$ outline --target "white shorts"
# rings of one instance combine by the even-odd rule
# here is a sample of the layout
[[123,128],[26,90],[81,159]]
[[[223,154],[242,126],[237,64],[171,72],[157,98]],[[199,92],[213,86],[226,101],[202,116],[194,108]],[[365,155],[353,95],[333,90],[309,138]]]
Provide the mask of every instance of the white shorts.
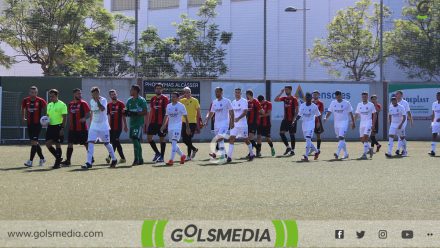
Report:
[[360,137],[366,136],[364,135],[370,136],[372,132],[372,125],[367,125],[369,126],[360,126],[359,130],[360,134]]
[[390,125],[389,131],[389,135],[404,137],[405,135],[405,130],[404,128],[400,129],[397,128],[399,127],[391,126]]
[[220,128],[216,128],[214,129],[214,133],[217,137],[218,136],[222,138],[227,138],[229,128],[227,127],[218,127]]
[[109,143],[110,141],[110,134],[109,130],[98,130],[91,129],[88,133],[88,142],[97,142],[98,140],[104,143]]
[[308,137],[313,138],[314,133],[314,129],[304,130],[303,128],[303,135],[305,139]]
[[433,122],[431,125],[432,129],[432,133],[435,134],[435,133],[440,134],[440,122]]
[[248,127],[235,127],[230,131],[230,135],[233,136],[235,136],[237,138],[248,138]]
[[345,137],[346,134],[348,129],[348,126],[344,126],[336,127],[335,125],[335,133],[337,137]]
[[181,130],[168,130],[168,135],[169,141],[174,141],[172,140],[179,141],[181,137],[181,131],[183,130],[179,129]]

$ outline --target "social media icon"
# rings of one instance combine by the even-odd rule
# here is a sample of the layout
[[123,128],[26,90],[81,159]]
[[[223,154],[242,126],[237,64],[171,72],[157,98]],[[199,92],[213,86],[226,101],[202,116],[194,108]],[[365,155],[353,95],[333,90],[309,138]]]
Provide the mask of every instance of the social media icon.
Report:
[[365,231],[359,231],[361,232],[356,232],[357,236],[358,239],[362,239],[364,237],[365,233]]
[[414,235],[414,232],[411,230],[403,230],[402,233],[402,239],[413,239]]
[[378,234],[379,238],[382,239],[387,239],[387,231],[385,230],[380,230]]
[[335,230],[335,238],[338,239],[344,239],[344,230]]

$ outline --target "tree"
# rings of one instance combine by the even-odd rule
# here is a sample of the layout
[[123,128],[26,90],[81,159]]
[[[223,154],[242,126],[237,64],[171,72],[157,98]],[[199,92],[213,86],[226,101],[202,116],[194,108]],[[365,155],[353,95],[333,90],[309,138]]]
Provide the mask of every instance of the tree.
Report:
[[215,10],[217,6],[217,0],[207,0],[200,8],[197,15],[199,19],[195,20],[190,18],[186,15],[181,15],[181,23],[175,23],[177,30],[176,41],[177,39],[177,50],[172,56],[179,66],[183,77],[210,77],[215,78],[226,73],[228,69],[224,61],[226,53],[225,45],[229,44],[232,38],[232,33],[224,31],[220,32],[218,24],[214,23],[214,19],[217,15]]
[[107,39],[103,39],[98,46],[89,46],[85,48],[88,55],[98,60],[99,62],[97,71],[88,74],[85,76],[106,77],[122,77],[132,75],[134,67],[129,59],[134,56],[134,42],[131,38],[134,34],[135,19],[119,14],[114,15],[114,20],[116,28],[112,35],[109,32]]
[[101,0],[5,0],[5,9],[0,20],[0,40],[6,43],[18,52],[17,62],[26,61],[32,64],[39,64],[45,76],[60,75],[81,75],[98,71],[99,60],[88,55],[84,48],[98,46],[103,40],[108,39],[108,32],[113,29],[113,22],[112,15],[103,8]]
[[176,51],[176,42],[175,38],[171,38],[161,39],[156,28],[152,27],[148,27],[142,34],[140,39],[139,46],[139,61],[140,65],[139,72],[139,76],[143,77],[154,78],[175,78],[178,72],[175,66],[174,61],[172,57]]
[[[429,81],[435,80],[440,82],[440,0],[432,0],[426,1],[412,0],[407,2],[408,4],[403,10],[402,14],[403,18],[394,22],[394,29],[389,36],[390,44],[392,44],[392,55],[395,59],[398,66],[407,73],[408,77],[412,79],[416,78],[419,79]],[[426,9],[423,5],[426,4]]]
[[[349,69],[346,78],[358,81],[375,78],[375,74],[374,70],[380,60],[380,47],[379,43],[380,21],[380,8],[379,4],[374,4],[373,12],[371,9],[371,0],[360,0],[352,7],[339,11],[327,28],[329,33],[327,37],[323,39],[319,39],[315,41],[313,49],[309,49],[309,54],[312,60],[320,62],[322,65],[328,68],[330,73],[339,76],[341,75],[341,69]],[[384,6],[384,18],[389,17],[390,13],[388,8]],[[388,57],[387,50],[385,47],[384,58]]]
[[10,68],[11,66],[14,62],[13,58],[9,57],[11,56],[6,55],[4,51],[1,48],[0,51],[0,65],[6,67],[6,68]]

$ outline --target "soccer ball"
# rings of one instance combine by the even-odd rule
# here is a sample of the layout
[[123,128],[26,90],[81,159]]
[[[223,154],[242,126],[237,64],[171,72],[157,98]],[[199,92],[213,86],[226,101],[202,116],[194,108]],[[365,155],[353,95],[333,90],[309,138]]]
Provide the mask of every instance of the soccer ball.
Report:
[[48,116],[42,116],[40,119],[40,123],[43,127],[47,127],[49,124],[50,120]]

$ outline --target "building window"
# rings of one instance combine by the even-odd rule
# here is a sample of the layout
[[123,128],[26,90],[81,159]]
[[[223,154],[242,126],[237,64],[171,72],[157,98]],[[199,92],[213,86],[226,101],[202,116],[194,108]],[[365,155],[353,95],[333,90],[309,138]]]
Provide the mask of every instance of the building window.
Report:
[[149,0],[149,9],[160,9],[171,8],[175,8],[179,7],[179,0]]
[[[111,9],[113,11],[134,10],[135,10],[135,0],[112,0],[112,4]],[[141,1],[137,0],[138,2],[138,7]]]
[[[206,0],[188,0],[188,6],[191,7],[201,6]],[[219,6],[220,5],[222,4],[222,0],[219,0],[217,1]]]

